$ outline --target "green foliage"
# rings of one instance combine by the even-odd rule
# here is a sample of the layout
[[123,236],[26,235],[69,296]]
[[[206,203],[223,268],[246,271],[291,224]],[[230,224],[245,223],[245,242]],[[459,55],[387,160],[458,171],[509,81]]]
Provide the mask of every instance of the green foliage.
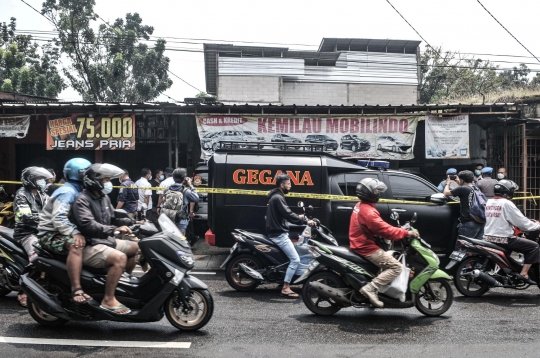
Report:
[[443,51],[441,47],[437,50],[428,47],[421,57],[421,67],[422,81],[420,89],[420,103],[438,103],[463,98],[473,97],[490,93],[519,88],[523,89],[540,86],[540,74],[531,80],[529,77],[530,71],[525,64],[515,67],[511,70],[497,71],[498,67],[494,65],[489,61],[462,56],[457,52]]
[[194,97],[199,98],[207,98],[214,97],[205,92],[200,92]]
[[119,18],[111,25],[106,24],[94,25],[99,16],[94,12],[95,0],[46,0],[43,4],[42,13],[51,19],[59,33],[58,41],[62,50],[70,60],[70,65],[63,72],[75,90],[81,94],[84,100],[95,101],[142,102],[152,100],[172,86],[172,80],[168,77],[169,58],[164,55],[166,40],[158,39],[152,49],[142,40],[149,40],[154,30],[151,26],[143,25],[142,20],[138,13],[128,13],[124,19]]
[[9,24],[3,23],[0,24],[0,81],[2,84],[2,91],[11,92],[16,92],[29,95],[43,96],[55,98],[66,86],[58,71],[60,56],[58,49],[51,44],[40,46],[36,43],[32,43],[32,36],[28,35],[15,35],[16,31],[16,19],[12,17]]

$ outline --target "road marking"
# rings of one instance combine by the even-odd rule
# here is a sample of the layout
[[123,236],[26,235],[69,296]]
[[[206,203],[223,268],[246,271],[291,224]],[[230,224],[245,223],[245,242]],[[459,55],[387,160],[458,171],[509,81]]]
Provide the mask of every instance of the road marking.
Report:
[[190,274],[197,275],[216,275],[216,272],[190,272]]
[[115,347],[138,348],[164,348],[185,349],[190,348],[192,342],[172,342],[128,341],[111,341],[83,340],[61,339],[26,338],[12,337],[4,337],[0,336],[0,343],[48,345],[73,346],[104,347]]

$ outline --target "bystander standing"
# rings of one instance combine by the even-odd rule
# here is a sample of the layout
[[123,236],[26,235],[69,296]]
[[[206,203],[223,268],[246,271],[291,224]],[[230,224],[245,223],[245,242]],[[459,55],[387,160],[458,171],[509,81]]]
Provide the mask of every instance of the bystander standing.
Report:
[[124,174],[120,178],[120,182],[121,186],[126,187],[120,189],[117,199],[117,209],[121,209],[125,210],[130,218],[134,218],[136,216],[137,208],[137,203],[139,198],[138,189],[132,188],[134,185],[133,181],[130,179],[128,171],[124,169]]
[[482,181],[478,182],[477,186],[480,190],[488,199],[491,199],[495,197],[494,190],[495,184],[497,184],[497,180],[493,179],[492,180],[492,175],[493,169],[490,167],[486,167],[482,169]]

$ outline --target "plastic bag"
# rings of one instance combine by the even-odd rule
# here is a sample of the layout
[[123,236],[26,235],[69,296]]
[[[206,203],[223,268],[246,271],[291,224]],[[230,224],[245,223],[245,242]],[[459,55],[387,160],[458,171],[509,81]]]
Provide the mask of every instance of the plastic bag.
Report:
[[405,255],[401,255],[400,260],[402,267],[402,271],[399,276],[394,279],[391,283],[385,286],[379,288],[379,292],[384,294],[392,298],[398,299],[402,302],[404,302],[406,298],[406,294],[408,287],[409,277],[410,273],[410,269],[406,265]]

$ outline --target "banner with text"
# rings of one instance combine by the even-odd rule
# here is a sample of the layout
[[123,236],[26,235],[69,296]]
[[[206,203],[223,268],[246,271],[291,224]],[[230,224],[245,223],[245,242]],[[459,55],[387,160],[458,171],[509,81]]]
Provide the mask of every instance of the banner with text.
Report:
[[47,117],[47,123],[46,146],[47,150],[135,150],[135,115],[123,114],[112,114],[105,116],[93,116],[81,114],[76,114],[69,116],[51,116]]
[[19,139],[24,138],[27,134],[30,124],[30,116],[0,116],[0,137],[14,137]]
[[469,139],[469,119],[468,115],[450,116],[452,117],[444,116],[442,117],[430,115],[425,115],[425,121],[426,159],[463,159],[470,158]]
[[[419,116],[362,117],[340,116],[310,117],[243,116],[213,115],[211,116],[197,116],[197,124],[202,150],[201,158],[208,159],[222,142],[252,142],[267,143],[262,149],[277,150],[284,148],[284,144],[307,145],[297,150],[309,150],[309,144],[319,144],[324,151],[339,156],[380,159],[403,160],[409,160],[414,158],[413,149]],[[250,146],[239,144],[239,148],[245,148]]]

